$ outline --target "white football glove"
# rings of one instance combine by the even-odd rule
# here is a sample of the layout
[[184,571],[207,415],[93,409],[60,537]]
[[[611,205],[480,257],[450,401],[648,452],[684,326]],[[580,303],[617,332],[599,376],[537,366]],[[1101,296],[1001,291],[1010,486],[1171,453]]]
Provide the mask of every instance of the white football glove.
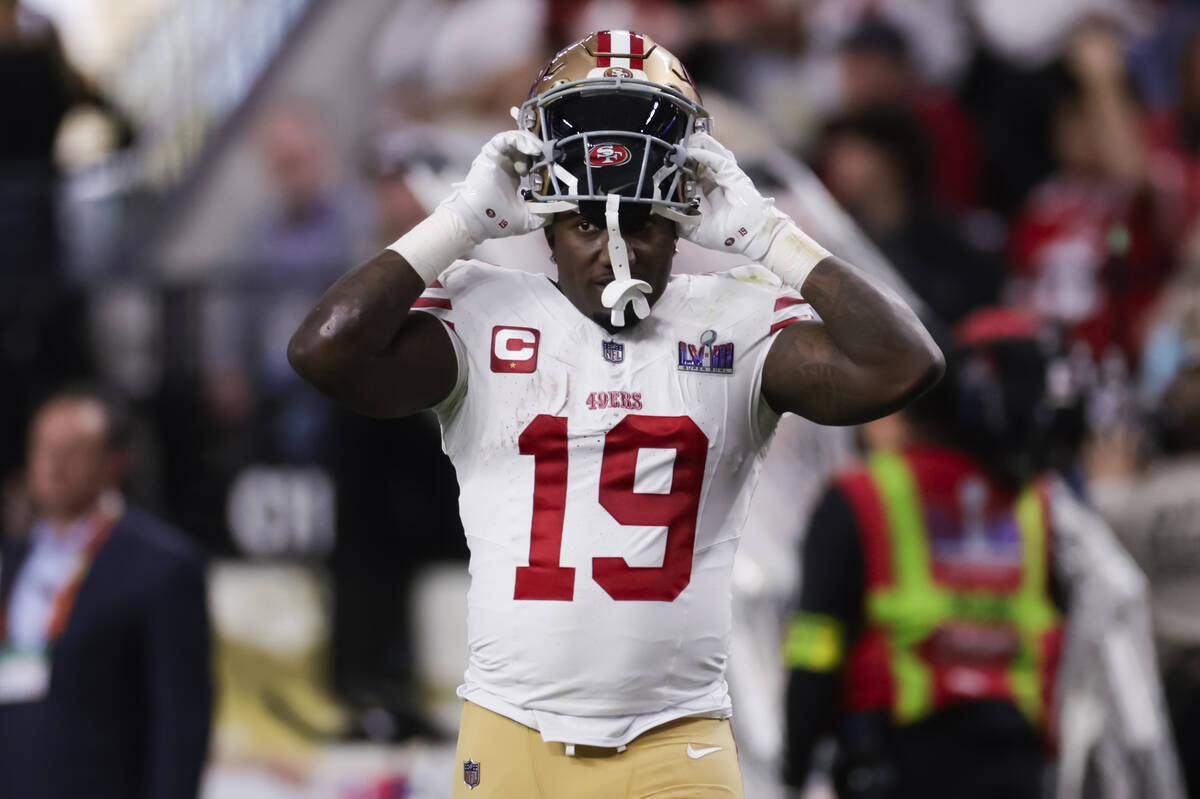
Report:
[[534,157],[542,154],[542,143],[528,131],[508,130],[495,135],[484,146],[474,160],[464,180],[454,185],[455,192],[440,204],[453,211],[460,217],[476,244],[488,239],[524,234],[544,227],[549,221],[549,216],[532,213],[518,191],[519,179]]
[[733,154],[709,134],[697,133],[689,141],[688,158],[696,162],[698,183],[707,201],[693,224],[680,223],[680,236],[708,249],[745,255],[749,260],[758,261],[766,254],[774,237],[790,219],[774,207],[774,199],[762,196],[738,165]]
[[708,134],[698,132],[689,139],[688,157],[697,164],[697,179],[706,201],[693,223],[679,222],[679,233],[685,239],[713,250],[737,253],[765,266],[798,291],[814,266],[830,254],[801,231],[790,218],[776,207],[772,198],[762,196],[739,166],[733,153]]
[[497,134],[480,150],[464,180],[454,185],[455,191],[425,219],[387,248],[403,256],[427,285],[456,259],[465,255],[486,239],[523,234],[542,227],[548,223],[550,217],[533,213],[518,192],[518,175],[523,172],[531,158],[542,153],[541,143],[527,131],[510,130]]

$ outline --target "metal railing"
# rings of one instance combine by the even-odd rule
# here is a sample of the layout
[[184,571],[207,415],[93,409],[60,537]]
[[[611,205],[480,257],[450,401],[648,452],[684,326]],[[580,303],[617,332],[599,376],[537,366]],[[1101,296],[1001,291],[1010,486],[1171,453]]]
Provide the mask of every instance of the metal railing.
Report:
[[171,0],[131,50],[123,67],[113,77],[107,89],[119,105],[134,119],[141,132],[134,181],[152,188],[169,188],[189,172],[209,135],[240,105],[314,0]]

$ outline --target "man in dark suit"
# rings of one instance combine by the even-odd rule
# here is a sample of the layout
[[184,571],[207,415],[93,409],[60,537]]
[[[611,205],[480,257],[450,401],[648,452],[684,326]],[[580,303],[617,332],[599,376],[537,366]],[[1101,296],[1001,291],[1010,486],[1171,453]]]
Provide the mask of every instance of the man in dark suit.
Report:
[[193,799],[197,794],[207,746],[212,706],[208,624],[202,561],[186,538],[149,514],[124,505],[118,489],[128,463],[128,422],[118,405],[87,391],[55,395],[38,410],[30,428],[27,480],[38,518],[25,540],[6,540],[0,555],[0,798],[15,799]]

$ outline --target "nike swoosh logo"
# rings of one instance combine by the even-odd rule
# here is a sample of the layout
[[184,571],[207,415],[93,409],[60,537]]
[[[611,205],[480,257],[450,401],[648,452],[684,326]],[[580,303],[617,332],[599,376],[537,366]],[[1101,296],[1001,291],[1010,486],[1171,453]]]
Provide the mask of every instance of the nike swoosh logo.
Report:
[[699,749],[695,749],[692,744],[689,743],[687,747],[687,754],[690,759],[699,759],[718,751],[719,751],[723,748],[719,746],[715,746]]

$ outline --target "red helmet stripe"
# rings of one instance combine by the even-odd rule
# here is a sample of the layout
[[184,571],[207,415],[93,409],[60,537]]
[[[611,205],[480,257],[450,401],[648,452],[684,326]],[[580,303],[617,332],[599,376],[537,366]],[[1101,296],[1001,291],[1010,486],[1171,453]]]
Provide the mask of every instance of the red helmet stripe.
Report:
[[[645,45],[643,37],[639,34],[634,33],[630,33],[630,53],[634,55],[643,54]],[[644,59],[638,58],[630,58],[630,69],[644,70]]]
[[[610,31],[605,30],[598,33],[597,40],[597,48],[600,53],[610,53],[612,50],[612,39]],[[611,58],[606,55],[597,58],[597,67],[611,67]]]

